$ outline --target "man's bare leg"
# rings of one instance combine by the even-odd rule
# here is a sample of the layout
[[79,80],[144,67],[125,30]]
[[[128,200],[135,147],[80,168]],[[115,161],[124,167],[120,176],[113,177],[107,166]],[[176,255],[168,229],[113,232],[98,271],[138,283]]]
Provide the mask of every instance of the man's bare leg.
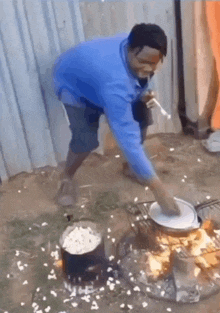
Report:
[[75,153],[69,148],[64,172],[61,175],[61,184],[57,197],[57,202],[59,205],[66,206],[74,205],[76,203],[77,199],[77,188],[76,183],[72,182],[73,177],[77,170],[83,162],[88,156],[91,152]]

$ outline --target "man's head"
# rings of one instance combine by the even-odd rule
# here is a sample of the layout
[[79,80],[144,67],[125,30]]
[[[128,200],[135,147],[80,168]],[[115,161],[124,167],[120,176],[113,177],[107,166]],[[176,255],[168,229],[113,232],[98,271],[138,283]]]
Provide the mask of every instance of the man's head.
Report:
[[149,77],[157,68],[159,64],[163,61],[163,57],[167,55],[167,38],[164,32],[158,25],[152,24],[143,24],[138,24],[133,27],[128,37],[128,58],[129,66],[134,75],[136,75],[140,79],[144,79]]

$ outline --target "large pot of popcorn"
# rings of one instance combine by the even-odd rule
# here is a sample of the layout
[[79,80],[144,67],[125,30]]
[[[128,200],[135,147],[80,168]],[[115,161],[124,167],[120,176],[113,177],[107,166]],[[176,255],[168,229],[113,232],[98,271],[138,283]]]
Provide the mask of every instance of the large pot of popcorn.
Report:
[[101,275],[106,271],[107,262],[105,255],[103,231],[100,225],[90,220],[79,220],[81,221],[76,221],[70,226],[68,226],[61,236],[60,239],[61,253],[62,257],[63,271],[65,277],[72,286],[85,286],[87,287],[92,284],[92,286],[97,285],[97,283],[103,281],[105,275]]

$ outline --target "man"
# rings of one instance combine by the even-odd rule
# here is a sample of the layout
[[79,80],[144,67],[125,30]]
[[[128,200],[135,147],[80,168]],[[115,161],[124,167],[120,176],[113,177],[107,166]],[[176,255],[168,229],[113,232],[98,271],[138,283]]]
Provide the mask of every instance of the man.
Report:
[[174,200],[167,191],[158,177],[142,146],[146,133],[146,129],[150,122],[145,102],[151,98],[142,95],[158,66],[163,60],[167,53],[167,39],[163,30],[158,25],[142,23],[134,26],[129,35],[122,34],[81,43],[62,54],[55,62],[53,72],[54,89],[57,96],[64,104],[70,123],[72,137],[66,162],[66,167],[61,179],[61,185],[58,195],[58,203],[62,205],[74,205],[75,201],[74,196],[75,185],[72,179],[76,171],[91,151],[98,147],[97,133],[100,115],[105,114],[110,127],[127,161],[130,172],[153,192],[156,200],[161,206],[165,214],[172,215],[179,214],[179,209]]

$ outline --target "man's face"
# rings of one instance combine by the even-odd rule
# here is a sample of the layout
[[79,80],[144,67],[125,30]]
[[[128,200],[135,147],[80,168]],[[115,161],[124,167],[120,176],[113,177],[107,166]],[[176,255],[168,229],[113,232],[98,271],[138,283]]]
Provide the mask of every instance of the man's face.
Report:
[[153,73],[158,67],[162,60],[162,55],[160,51],[156,49],[147,46],[143,46],[145,47],[138,53],[138,52],[140,48],[136,48],[128,51],[128,58],[129,66],[133,74],[139,78],[140,79],[145,79],[149,77],[149,75]]

